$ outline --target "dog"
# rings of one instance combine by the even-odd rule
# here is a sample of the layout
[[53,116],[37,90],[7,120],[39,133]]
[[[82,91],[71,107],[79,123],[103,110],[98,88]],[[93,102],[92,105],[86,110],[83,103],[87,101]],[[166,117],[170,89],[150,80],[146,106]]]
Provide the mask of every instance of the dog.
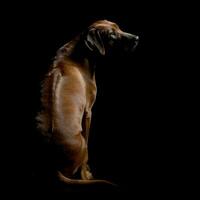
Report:
[[[68,184],[74,184],[111,183],[105,180],[95,180],[93,177],[87,162],[88,162],[88,140],[90,128],[92,113],[91,111],[96,98],[97,90],[95,78],[95,74],[96,60],[112,51],[124,51],[126,52],[134,50],[138,43],[139,37],[135,35],[121,31],[117,24],[106,20],[101,20],[94,23],[72,40],[59,49],[52,66],[45,78],[42,88],[41,95],[41,102],[42,108],[37,117],[39,131],[45,137],[49,144],[53,146],[54,154],[51,156],[54,162],[56,173],[56,177],[61,181]],[[74,175],[79,172],[81,178],[75,180]]]

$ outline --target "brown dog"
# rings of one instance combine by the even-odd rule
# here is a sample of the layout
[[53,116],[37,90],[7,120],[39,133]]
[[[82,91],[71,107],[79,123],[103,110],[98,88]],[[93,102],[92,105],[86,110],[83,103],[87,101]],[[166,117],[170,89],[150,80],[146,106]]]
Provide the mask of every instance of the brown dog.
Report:
[[[55,147],[54,159],[57,172],[57,177],[62,181],[69,184],[86,184],[100,182],[108,183],[107,181],[101,180],[94,180],[87,164],[88,158],[88,138],[91,120],[91,110],[95,101],[97,89],[96,88],[95,75],[94,71],[96,58],[104,55],[113,49],[121,51],[129,51],[135,48],[138,42],[138,36],[123,32],[119,28],[115,23],[105,20],[94,22],[89,28],[74,39],[62,47],[58,52],[53,65],[44,82],[42,93],[42,104],[43,108],[41,112],[38,116],[38,127],[43,135],[47,138],[49,143]],[[77,179],[73,179],[73,175],[80,169],[82,180]]]

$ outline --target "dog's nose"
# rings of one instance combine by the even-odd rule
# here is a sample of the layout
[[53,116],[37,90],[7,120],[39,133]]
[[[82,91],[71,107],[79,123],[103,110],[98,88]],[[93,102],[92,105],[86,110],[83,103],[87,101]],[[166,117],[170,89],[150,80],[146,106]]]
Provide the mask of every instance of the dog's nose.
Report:
[[137,41],[139,41],[139,36],[134,35],[134,39]]
[[139,36],[135,35],[132,34],[132,35],[131,39],[135,41],[135,42],[139,42]]

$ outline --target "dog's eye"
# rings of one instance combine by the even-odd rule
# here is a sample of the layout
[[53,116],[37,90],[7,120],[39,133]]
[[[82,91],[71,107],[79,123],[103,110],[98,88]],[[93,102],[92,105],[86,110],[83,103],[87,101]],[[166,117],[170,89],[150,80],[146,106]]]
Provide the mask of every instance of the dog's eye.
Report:
[[117,36],[115,32],[111,32],[113,33],[110,33],[110,38],[114,40],[117,39]]

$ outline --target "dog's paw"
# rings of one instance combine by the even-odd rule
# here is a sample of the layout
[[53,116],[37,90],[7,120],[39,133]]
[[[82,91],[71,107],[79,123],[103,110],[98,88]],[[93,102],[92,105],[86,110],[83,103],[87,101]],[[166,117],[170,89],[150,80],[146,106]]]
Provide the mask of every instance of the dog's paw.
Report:
[[93,176],[91,172],[87,170],[85,173],[86,173],[86,176],[88,180],[94,179],[93,178]]
[[90,173],[90,169],[88,165],[84,165],[83,167],[82,165],[81,174],[81,178],[84,180],[89,180],[93,179],[93,176],[91,172]]

